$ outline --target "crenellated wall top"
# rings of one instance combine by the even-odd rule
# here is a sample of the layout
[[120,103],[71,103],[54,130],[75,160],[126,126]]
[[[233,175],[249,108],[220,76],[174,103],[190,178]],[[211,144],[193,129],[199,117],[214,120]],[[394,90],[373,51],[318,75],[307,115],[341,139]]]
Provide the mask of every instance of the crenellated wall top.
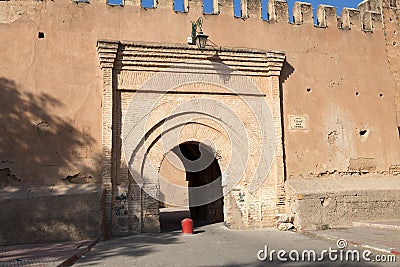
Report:
[[[380,31],[383,29],[381,12],[383,7],[396,8],[400,7],[400,0],[367,0],[360,2],[357,8],[343,8],[338,17],[336,7],[322,4],[316,7],[309,3],[298,1],[294,3],[292,11],[293,19],[289,19],[289,7],[286,0],[267,0],[267,2],[262,2],[262,0],[241,0],[240,6],[235,8],[240,8],[240,12],[234,11],[234,0],[213,0],[212,11],[203,9],[203,0],[154,0],[153,4],[150,9],[171,9],[171,12],[177,12],[176,7],[176,1],[183,1],[183,8],[177,13],[197,13],[201,12],[206,16],[217,16],[221,14],[229,14],[237,18],[245,20],[249,18],[256,19],[262,19],[270,23],[290,23],[296,25],[313,25],[318,28],[337,28],[341,30],[347,30],[371,32],[376,31]],[[119,5],[123,9],[124,6],[133,6],[138,8],[149,9],[148,7],[142,7],[142,0],[112,0],[114,4],[111,4],[110,0],[71,0],[71,4],[87,5],[88,3],[98,5],[102,4],[114,6]],[[28,0],[19,0],[1,1],[0,10],[5,5],[19,3],[39,3],[46,4],[46,1]],[[2,19],[2,12],[0,12],[0,23],[7,23],[7,19]],[[68,0],[51,0],[55,3],[63,1],[63,5]],[[314,17],[314,10],[316,10],[316,21]],[[116,5],[115,1],[121,1]]]

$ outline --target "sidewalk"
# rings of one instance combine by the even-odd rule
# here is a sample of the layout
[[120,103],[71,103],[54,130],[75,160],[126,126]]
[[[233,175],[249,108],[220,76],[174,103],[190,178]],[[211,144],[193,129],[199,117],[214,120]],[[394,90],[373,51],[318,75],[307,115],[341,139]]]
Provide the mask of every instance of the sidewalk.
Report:
[[74,241],[54,243],[30,244],[0,247],[0,266],[33,266],[38,267],[69,266],[72,264],[85,253],[91,249],[97,242],[97,240],[89,240],[85,241]]
[[390,254],[400,255],[400,220],[394,220],[392,221],[357,222],[354,222],[352,227],[342,227],[344,228],[336,227],[331,229],[314,231],[307,231],[309,234],[331,240],[345,239],[349,244]]

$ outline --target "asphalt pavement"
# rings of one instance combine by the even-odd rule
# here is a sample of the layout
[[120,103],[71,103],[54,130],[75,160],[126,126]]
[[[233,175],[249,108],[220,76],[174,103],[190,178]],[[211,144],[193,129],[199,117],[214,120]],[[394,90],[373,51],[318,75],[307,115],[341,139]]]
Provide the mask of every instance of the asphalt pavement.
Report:
[[190,236],[182,235],[180,231],[180,220],[188,215],[187,211],[181,211],[174,209],[170,209],[161,214],[161,223],[164,232],[111,239],[106,241],[89,240],[78,242],[63,242],[47,244],[32,244],[0,247],[0,266],[68,266],[72,264],[79,266],[400,266],[400,221],[363,222],[357,223],[350,227],[340,227],[319,231],[310,231],[302,233],[292,232],[281,232],[274,228],[240,231],[227,229],[223,223],[212,224],[196,223],[195,234]]

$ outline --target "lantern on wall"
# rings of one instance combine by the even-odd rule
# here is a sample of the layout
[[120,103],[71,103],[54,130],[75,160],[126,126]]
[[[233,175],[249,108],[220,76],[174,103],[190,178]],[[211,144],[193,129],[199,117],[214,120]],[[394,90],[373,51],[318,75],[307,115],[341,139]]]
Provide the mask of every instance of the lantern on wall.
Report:
[[191,45],[197,45],[200,50],[204,49],[206,47],[207,41],[207,40],[209,36],[203,33],[202,28],[203,20],[200,16],[195,22],[192,22],[192,30],[191,37],[188,38],[188,43]]

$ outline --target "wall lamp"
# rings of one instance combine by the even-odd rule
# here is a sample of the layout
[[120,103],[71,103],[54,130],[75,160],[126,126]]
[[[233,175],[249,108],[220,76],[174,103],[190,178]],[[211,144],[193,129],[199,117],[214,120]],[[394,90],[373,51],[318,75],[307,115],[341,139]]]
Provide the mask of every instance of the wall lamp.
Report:
[[200,50],[204,49],[206,45],[207,41],[207,39],[209,36],[203,33],[202,28],[203,20],[200,16],[195,22],[192,22],[192,28],[191,37],[188,37],[188,41],[187,39],[189,45],[197,45]]

